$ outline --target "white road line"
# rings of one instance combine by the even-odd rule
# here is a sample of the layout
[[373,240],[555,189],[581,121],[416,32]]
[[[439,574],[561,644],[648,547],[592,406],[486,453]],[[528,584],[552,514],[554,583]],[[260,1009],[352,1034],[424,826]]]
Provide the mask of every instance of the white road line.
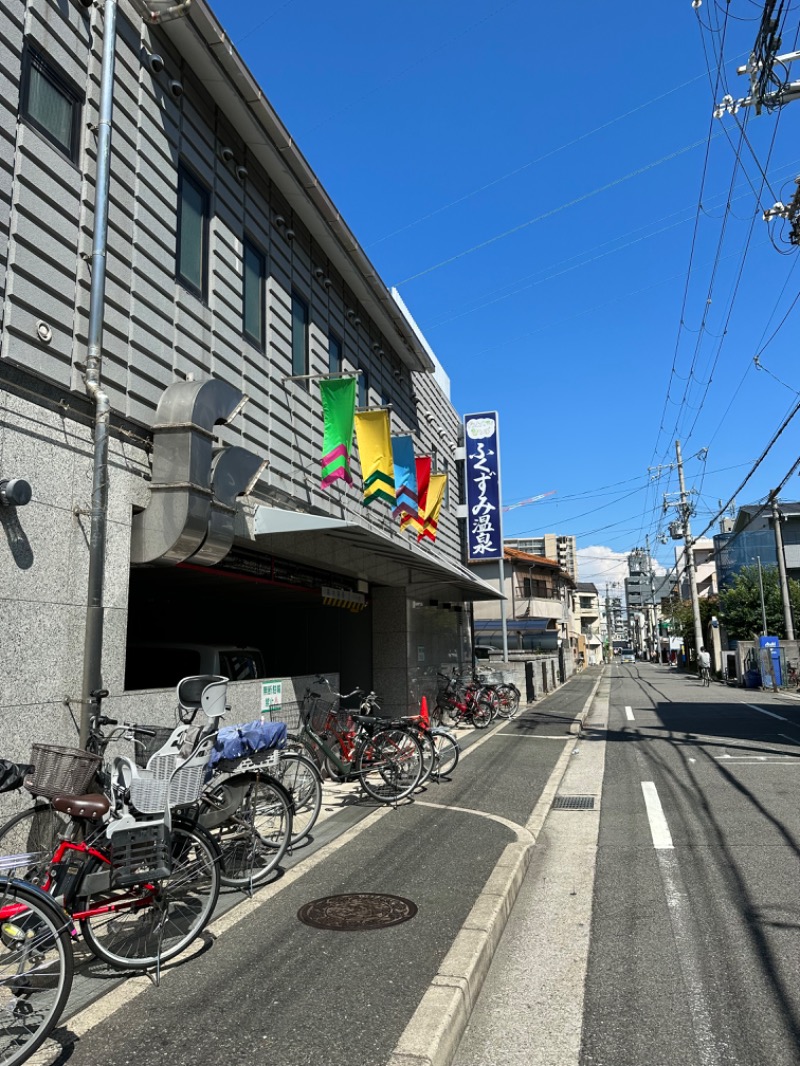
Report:
[[748,707],[763,714],[767,715],[782,721],[792,724],[790,720],[786,719],[785,718],[774,713],[766,710],[756,705],[746,704],[744,705]]
[[689,895],[684,885],[676,853],[661,849],[657,855],[667,902],[669,918],[677,950],[677,960],[683,977],[700,1066],[736,1066],[738,1060],[728,1040],[714,1032],[710,1007],[705,989],[705,975],[698,948],[699,940],[692,913]]
[[725,755],[721,756],[716,756],[715,759],[730,762],[749,763],[752,765],[765,765],[800,766],[800,761],[789,756],[777,756],[771,758],[767,756],[734,756]]
[[630,721],[634,721],[634,715],[631,706],[626,705],[624,709],[625,709],[626,718]]
[[654,847],[658,850],[665,850],[674,849],[674,845],[654,782],[641,782]]

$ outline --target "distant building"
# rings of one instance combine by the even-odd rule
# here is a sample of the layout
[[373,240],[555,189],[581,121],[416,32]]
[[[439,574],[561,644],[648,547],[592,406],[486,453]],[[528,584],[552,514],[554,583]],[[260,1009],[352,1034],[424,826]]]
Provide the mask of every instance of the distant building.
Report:
[[628,566],[629,574],[624,581],[626,602],[629,613],[645,611],[649,604],[659,604],[662,597],[670,594],[671,581],[667,575],[656,575],[653,571],[652,557],[644,549],[636,548],[628,555]]
[[576,537],[568,535],[558,535],[550,533],[538,537],[505,538],[504,543],[509,547],[525,553],[557,561],[560,567],[569,573],[574,581],[578,581],[578,569]]
[[[760,561],[763,568],[778,566],[771,506],[754,504],[741,507],[732,526],[713,537],[719,588],[728,588],[742,567],[755,565]],[[800,580],[800,502],[779,502],[779,508],[782,518],[782,537],[788,577]]]
[[[710,538],[697,538],[692,545],[692,550],[696,576],[697,591],[700,598],[706,598],[717,595],[719,589],[717,571],[715,563],[715,541]],[[685,547],[681,545],[675,547],[676,570],[678,595],[681,600],[687,600],[691,599],[686,562]]]
[[[555,560],[528,554],[506,546],[504,554],[504,592],[506,596],[506,627],[509,654],[540,651],[553,651],[561,647],[569,648],[577,658],[578,642],[570,622],[570,594],[576,585],[570,576]],[[475,644],[502,648],[502,624],[497,600],[483,604],[474,603]],[[470,569],[491,587],[498,588],[499,581],[494,563],[473,562]]]
[[587,665],[593,665],[602,662],[602,639],[600,633],[600,603],[598,591],[594,583],[577,583],[573,596],[573,614],[579,635],[578,652],[584,655],[584,660]]

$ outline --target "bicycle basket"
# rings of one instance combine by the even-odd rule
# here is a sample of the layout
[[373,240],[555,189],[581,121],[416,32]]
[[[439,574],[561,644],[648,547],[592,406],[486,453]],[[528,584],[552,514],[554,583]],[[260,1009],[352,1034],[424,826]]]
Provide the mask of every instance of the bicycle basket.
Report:
[[89,753],[82,749],[40,744],[33,744],[31,755],[31,762],[34,768],[31,776],[25,779],[25,788],[34,795],[49,798],[61,795],[68,796],[82,795],[87,792],[102,761],[100,757]]
[[319,696],[310,696],[304,702],[302,712],[304,722],[315,732],[323,732],[329,723],[330,714],[336,714],[337,700],[332,701]]
[[169,727],[142,725],[137,728],[152,730],[153,736],[135,735],[135,752],[134,756],[136,765],[145,769],[151,756],[161,749],[172,734],[174,729]]
[[295,731],[300,728],[301,713],[300,704],[297,702],[288,702],[268,708],[271,722],[285,722],[289,731]]
[[111,846],[111,887],[122,888],[145,882],[160,880],[168,877],[171,871],[169,833],[163,821],[119,830],[110,834]]

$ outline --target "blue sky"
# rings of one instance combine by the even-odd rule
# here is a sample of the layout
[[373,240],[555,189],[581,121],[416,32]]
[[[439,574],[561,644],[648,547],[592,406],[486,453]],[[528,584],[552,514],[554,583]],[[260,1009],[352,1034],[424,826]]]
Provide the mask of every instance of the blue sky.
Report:
[[[693,532],[699,534],[740,485],[798,399],[799,268],[785,223],[765,223],[760,215],[777,200],[790,201],[800,169],[800,101],[757,117],[752,109],[712,120],[713,105],[725,94],[745,96],[748,78],[736,75],[755,42],[763,5],[752,0],[621,4],[546,5],[522,0],[408,0],[403,5],[266,0],[260,6],[221,0],[212,5],[220,21],[387,284],[396,286],[452,379],[452,400],[461,413],[496,408],[500,414],[505,504],[555,489],[545,500],[507,512],[505,534],[574,533],[581,551],[581,580],[618,580],[625,554],[649,535],[658,561],[671,565],[675,546],[657,542],[671,516],[663,511],[663,495],[676,493],[675,438],[682,440],[688,488],[696,490]],[[760,500],[784,479],[799,454],[800,414],[782,434],[736,499],[739,504]],[[795,49],[800,8],[787,14],[781,52]],[[800,499],[800,483],[793,476],[780,498]]]

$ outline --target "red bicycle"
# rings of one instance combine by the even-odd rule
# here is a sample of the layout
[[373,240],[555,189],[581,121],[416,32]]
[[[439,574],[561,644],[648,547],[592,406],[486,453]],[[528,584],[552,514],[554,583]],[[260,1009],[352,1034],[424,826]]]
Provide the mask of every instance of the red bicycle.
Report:
[[456,725],[471,724],[478,729],[486,728],[495,716],[496,710],[492,699],[477,684],[459,682],[456,677],[448,677],[439,672],[438,677],[444,683],[437,694],[435,717],[440,723],[445,712]]

